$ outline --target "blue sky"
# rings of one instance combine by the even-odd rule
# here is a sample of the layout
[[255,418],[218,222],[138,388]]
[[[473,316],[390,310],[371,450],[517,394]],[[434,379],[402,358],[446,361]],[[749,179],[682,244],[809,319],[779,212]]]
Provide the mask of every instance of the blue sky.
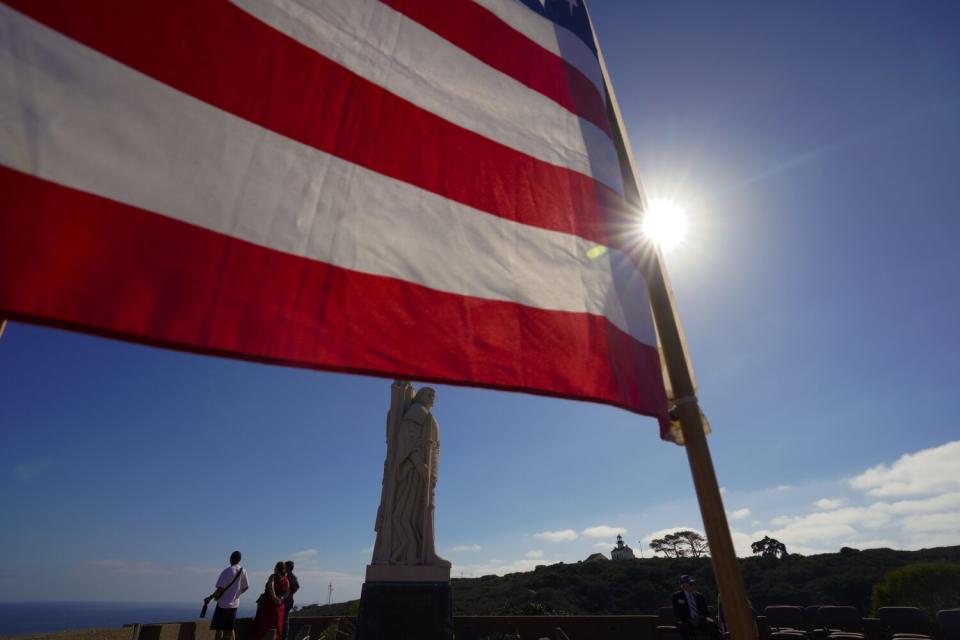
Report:
[[[738,548],[747,553],[750,541],[772,534],[794,551],[810,553],[848,546],[913,548],[960,543],[960,439],[952,409],[960,381],[958,214],[960,149],[960,10],[955,3],[667,3],[596,0],[590,5],[648,195],[673,198],[687,206],[692,221],[688,243],[667,258],[700,387],[701,402],[715,429],[710,444]],[[0,500],[4,506],[0,600],[193,600],[205,595],[232,548],[243,549],[248,568],[262,576],[278,559],[297,558],[306,602],[325,601],[327,583],[335,584],[334,600],[356,597],[369,556],[382,467],[389,382],[193,356],[13,323],[0,341]],[[438,549],[454,562],[454,575],[484,575],[579,559],[610,546],[619,529],[631,545],[672,527],[702,528],[683,449],[658,441],[654,421],[611,408],[539,397],[439,386],[436,410],[443,444],[437,518]]]

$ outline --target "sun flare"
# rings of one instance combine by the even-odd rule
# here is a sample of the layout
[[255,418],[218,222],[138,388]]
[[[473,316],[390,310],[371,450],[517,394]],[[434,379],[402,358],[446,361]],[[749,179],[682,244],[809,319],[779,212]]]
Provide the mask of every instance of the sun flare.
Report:
[[643,234],[660,247],[662,251],[667,252],[679,246],[686,237],[689,223],[686,210],[674,201],[662,199],[654,199],[650,201],[642,220],[641,227]]

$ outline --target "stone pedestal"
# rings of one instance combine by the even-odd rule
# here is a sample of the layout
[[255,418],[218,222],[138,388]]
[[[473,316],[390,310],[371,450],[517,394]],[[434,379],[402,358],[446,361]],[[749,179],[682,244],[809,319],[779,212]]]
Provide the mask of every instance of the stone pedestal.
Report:
[[395,565],[375,564],[367,565],[365,581],[371,583],[416,582],[422,582],[437,583],[450,581],[450,563],[444,566],[428,565]]
[[363,583],[357,625],[357,640],[453,640],[453,608],[451,587],[449,581],[435,582],[368,582]]

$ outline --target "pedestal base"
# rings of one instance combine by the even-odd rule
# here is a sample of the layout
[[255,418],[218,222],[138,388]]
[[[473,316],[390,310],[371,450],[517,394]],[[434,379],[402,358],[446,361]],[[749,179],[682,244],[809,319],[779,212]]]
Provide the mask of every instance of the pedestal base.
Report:
[[449,582],[364,582],[357,621],[357,640],[453,640],[453,618],[452,591]]
[[416,582],[426,582],[433,583],[450,582],[450,566],[410,565],[398,565],[372,564],[367,566],[365,581],[371,583]]

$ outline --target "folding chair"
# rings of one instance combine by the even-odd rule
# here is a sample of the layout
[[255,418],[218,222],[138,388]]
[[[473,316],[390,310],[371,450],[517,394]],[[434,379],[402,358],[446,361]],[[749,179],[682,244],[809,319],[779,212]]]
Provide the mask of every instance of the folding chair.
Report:
[[912,638],[920,640],[929,640],[932,636],[932,627],[929,619],[925,612],[916,607],[880,607],[876,613],[881,622],[884,638],[891,639],[906,640]]

